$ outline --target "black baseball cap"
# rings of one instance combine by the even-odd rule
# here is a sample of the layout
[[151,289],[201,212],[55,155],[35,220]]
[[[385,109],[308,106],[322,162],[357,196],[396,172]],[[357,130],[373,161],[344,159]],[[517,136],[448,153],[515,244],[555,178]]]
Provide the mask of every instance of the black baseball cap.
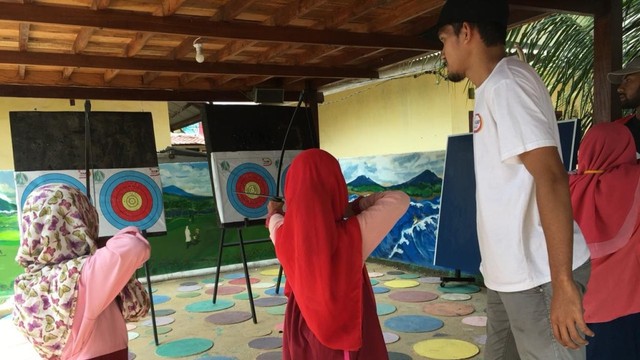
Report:
[[437,23],[436,32],[443,26],[455,23],[467,22],[472,23],[496,23],[503,26],[506,29],[508,23],[509,7],[506,0],[447,0],[442,9]]

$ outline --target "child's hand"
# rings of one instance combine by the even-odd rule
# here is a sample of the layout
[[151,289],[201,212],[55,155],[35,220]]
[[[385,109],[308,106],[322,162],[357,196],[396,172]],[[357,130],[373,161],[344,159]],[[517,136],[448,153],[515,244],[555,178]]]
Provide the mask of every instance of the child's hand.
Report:
[[280,201],[278,201],[270,200],[267,205],[268,211],[269,214],[276,213],[282,213],[283,211],[284,202]]

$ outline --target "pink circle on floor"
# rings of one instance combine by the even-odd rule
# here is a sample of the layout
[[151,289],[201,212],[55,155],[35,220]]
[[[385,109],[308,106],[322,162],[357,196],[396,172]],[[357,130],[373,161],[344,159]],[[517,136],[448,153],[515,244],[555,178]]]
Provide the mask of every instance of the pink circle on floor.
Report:
[[424,304],[423,311],[428,314],[438,316],[463,316],[468,315],[474,312],[475,308],[471,305],[452,302],[441,302],[437,303]]
[[[236,294],[245,291],[246,288],[241,286],[219,286],[218,289],[217,294],[220,295],[227,295]],[[214,288],[210,288],[205,291],[206,294],[211,295],[213,294],[214,290]]]
[[484,327],[486,326],[487,321],[487,317],[485,316],[470,316],[463,319],[462,318],[462,323],[473,326]]
[[[165,317],[156,317],[155,320],[156,326],[162,326],[170,324],[174,322],[176,320],[172,317],[168,316],[163,316]],[[153,326],[152,319],[148,319],[143,322],[142,325],[147,326]]]
[[404,302],[424,302],[431,301],[438,298],[437,294],[425,291],[415,291],[410,290],[406,291],[396,291],[389,294],[389,298],[393,300]]
[[369,272],[368,274],[370,278],[375,278],[384,276],[386,274],[379,272]]
[[275,330],[280,333],[284,332],[284,323],[282,322],[283,323],[276,324],[274,327]]
[[[240,279],[235,279],[228,281],[229,284],[234,285],[245,285],[246,283],[246,279],[244,278],[238,278]],[[260,279],[250,277],[249,279],[251,284],[260,282]]]

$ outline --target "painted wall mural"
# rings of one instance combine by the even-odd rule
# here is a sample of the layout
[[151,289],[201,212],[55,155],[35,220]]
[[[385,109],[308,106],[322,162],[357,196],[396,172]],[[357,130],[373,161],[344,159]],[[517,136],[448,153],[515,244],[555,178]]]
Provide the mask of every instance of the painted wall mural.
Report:
[[445,151],[413,153],[339,159],[349,190],[351,200],[359,195],[391,189],[402,190],[410,196],[411,202],[408,210],[372,254],[376,258],[430,268],[435,268],[434,263],[435,243],[440,205],[440,196],[444,166]]
[[[435,269],[433,263],[445,151],[364,157],[339,159],[352,199],[361,194],[390,189],[400,189],[411,196],[410,208],[371,255],[376,258]],[[149,263],[152,275],[195,269],[215,267],[221,230],[207,161],[159,164],[167,234],[149,237],[153,251]],[[13,293],[13,280],[22,270],[14,261],[19,242],[16,193],[13,170],[0,171],[0,297]],[[246,247],[248,261],[255,261],[275,258],[273,247],[270,243],[257,243]],[[267,238],[268,232],[262,225],[243,229],[244,239]],[[223,264],[240,263],[239,246],[225,248],[223,255]],[[227,231],[225,242],[234,242],[238,240],[236,231]]]

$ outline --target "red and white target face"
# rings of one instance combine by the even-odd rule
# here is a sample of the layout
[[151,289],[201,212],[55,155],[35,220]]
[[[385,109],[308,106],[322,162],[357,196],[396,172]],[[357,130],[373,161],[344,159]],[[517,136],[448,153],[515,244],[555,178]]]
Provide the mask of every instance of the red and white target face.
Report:
[[123,181],[112,190],[111,205],[114,212],[118,217],[126,221],[139,221],[145,218],[151,212],[153,203],[151,194],[146,186],[136,181]]
[[251,195],[249,194],[268,194],[269,189],[264,177],[254,172],[247,172],[238,177],[235,188],[238,195],[238,199],[244,206],[255,209],[262,206],[267,202],[267,198],[263,196]]

